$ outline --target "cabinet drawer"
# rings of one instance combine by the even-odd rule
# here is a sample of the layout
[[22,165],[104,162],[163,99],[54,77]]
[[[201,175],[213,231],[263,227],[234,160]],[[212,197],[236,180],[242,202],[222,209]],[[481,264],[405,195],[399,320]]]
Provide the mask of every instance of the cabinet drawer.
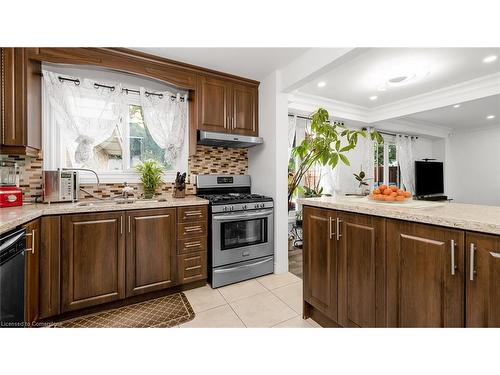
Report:
[[201,252],[207,250],[207,236],[203,237],[200,237],[178,240],[178,245],[177,249],[179,254],[185,254],[195,252]]
[[178,239],[182,240],[183,239],[188,239],[195,237],[206,236],[207,232],[207,225],[206,220],[202,222],[182,223],[178,225]]
[[199,252],[190,254],[178,256],[178,275],[180,284],[191,282],[204,279],[207,277],[207,252]]
[[206,221],[207,215],[207,206],[193,206],[189,207],[182,207],[178,208],[178,223],[190,222],[201,221]]

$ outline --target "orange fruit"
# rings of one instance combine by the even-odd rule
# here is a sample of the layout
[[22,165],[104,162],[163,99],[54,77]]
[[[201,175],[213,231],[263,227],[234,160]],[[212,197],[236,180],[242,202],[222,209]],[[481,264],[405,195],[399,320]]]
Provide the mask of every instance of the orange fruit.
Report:
[[411,192],[407,191],[404,192],[404,197],[407,198],[411,197]]
[[404,198],[404,195],[405,191],[400,189],[399,190],[398,188],[397,193],[399,196],[403,196]]
[[386,185],[381,185],[377,188],[379,188],[379,190],[383,192],[386,188],[387,189],[388,186]]
[[390,186],[390,189],[394,192],[398,190],[397,186],[393,185],[395,186]]
[[397,192],[393,191],[390,195],[396,197],[398,195]]
[[383,194],[386,195],[390,195],[392,192],[392,190],[388,188],[387,188],[383,190]]
[[394,196],[390,195],[389,195],[385,197],[385,201],[395,201],[396,199]]
[[404,198],[406,197],[399,195],[395,197],[395,200],[398,201],[403,201],[406,199]]
[[381,190],[377,188],[373,190],[373,194],[381,194]]

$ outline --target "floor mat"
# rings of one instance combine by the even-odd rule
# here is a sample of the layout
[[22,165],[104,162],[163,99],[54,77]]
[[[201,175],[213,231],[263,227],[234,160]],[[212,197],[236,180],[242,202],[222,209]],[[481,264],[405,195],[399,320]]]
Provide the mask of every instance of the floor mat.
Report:
[[173,327],[191,320],[194,318],[195,314],[185,295],[181,292],[170,295],[143,302],[85,316],[57,323],[51,326],[57,328],[166,328]]

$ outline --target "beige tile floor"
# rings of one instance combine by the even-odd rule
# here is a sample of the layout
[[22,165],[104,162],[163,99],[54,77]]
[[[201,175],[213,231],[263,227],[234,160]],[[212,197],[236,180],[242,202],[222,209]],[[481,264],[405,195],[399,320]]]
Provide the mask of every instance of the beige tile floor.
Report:
[[279,328],[305,328],[320,327],[317,323],[310,319],[303,320],[301,316],[302,304],[302,280],[291,273],[273,274],[216,289],[206,286],[184,292],[197,315],[193,320],[180,326],[182,328],[186,327],[207,328],[236,328],[253,327],[266,328],[270,327]]

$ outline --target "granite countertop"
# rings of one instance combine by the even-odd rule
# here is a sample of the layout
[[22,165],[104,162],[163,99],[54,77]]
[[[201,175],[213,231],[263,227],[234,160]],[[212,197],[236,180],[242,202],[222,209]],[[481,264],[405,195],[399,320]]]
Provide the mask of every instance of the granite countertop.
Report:
[[[132,203],[127,203],[119,204],[114,201],[105,201],[85,200],[75,203],[71,203],[33,204],[27,203],[22,206],[6,208],[0,208],[0,234],[42,216],[79,213],[85,213],[111,211],[120,211],[142,209],[147,209],[201,205],[209,204],[208,200],[199,198],[193,195],[182,198],[167,198],[166,200],[152,201],[139,200]],[[85,202],[88,203],[96,202],[95,204],[85,205],[80,205]]]
[[362,198],[340,197],[336,198],[332,197],[321,197],[317,198],[305,198],[297,200],[299,204],[318,207],[390,218],[460,229],[492,234],[500,235],[500,207],[496,206],[475,205],[471,204],[433,202],[423,201],[411,201],[407,203],[385,203],[369,201],[366,197]]

